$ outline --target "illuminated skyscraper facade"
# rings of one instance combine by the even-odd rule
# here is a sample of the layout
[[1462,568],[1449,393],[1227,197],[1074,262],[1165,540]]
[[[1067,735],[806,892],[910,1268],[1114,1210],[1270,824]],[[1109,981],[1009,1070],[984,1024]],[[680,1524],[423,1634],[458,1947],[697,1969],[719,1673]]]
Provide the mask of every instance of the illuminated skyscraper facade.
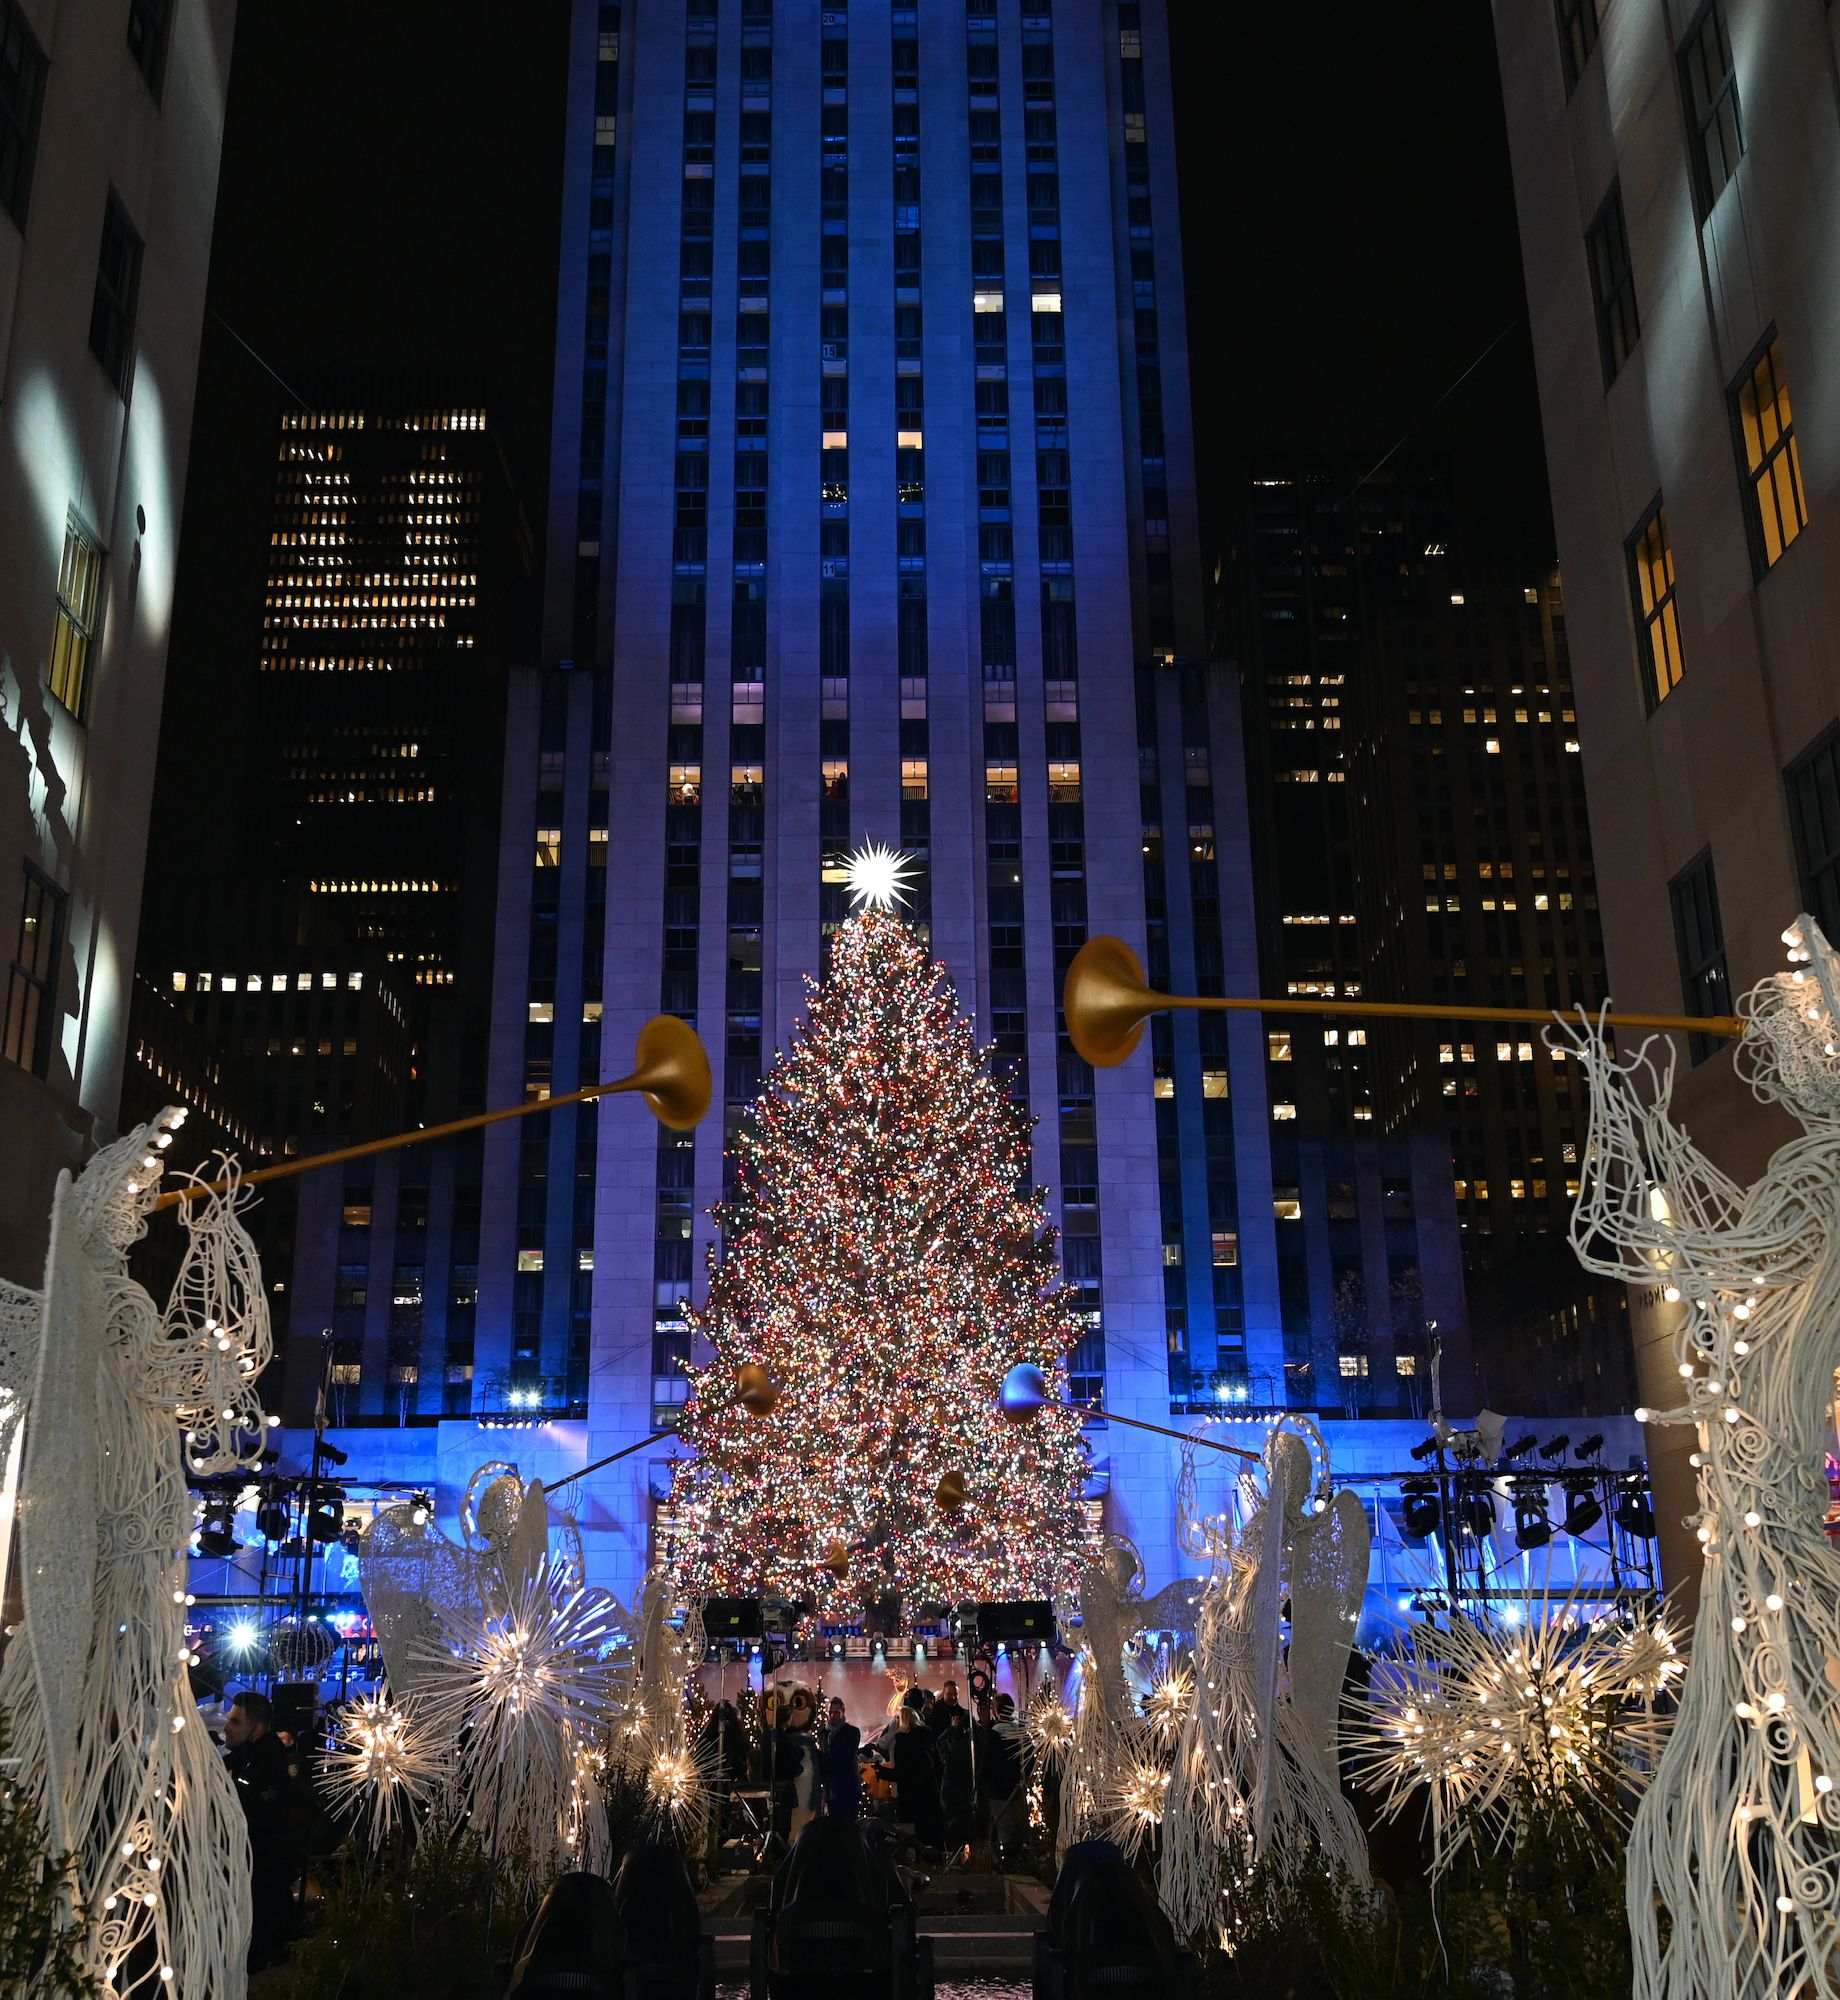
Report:
[[[1172,1400],[1282,1379],[1262,1041],[1255,1020],[1179,1023],[1124,1068],[1095,1075],[1072,1052],[1056,1014],[1062,972],[1089,933],[1116,932],[1181,982],[1251,991],[1254,961],[1236,690],[1207,660],[1196,533],[1165,10],[1130,0],[949,0],[850,8],[799,0],[575,0],[542,666],[513,678],[490,1086],[501,1102],[621,1073],[640,1023],[661,1008],[695,1020],[714,1062],[719,1113],[694,1135],[653,1134],[627,1105],[557,1111],[487,1137],[479,1357],[550,1408],[587,1404],[590,1459],[644,1438],[674,1416],[727,1141],[796,1019],[844,907],[840,857],[861,841],[898,844],[920,864],[914,912],[1036,1124],[1034,1176],[1048,1188],[1086,1330],[1072,1363],[1077,1394],[1165,1423]],[[1093,1438],[1115,1525],[1145,1537],[1153,1571],[1173,1568],[1163,1448],[1115,1425]],[[598,1477],[591,1561],[628,1583],[648,1556],[659,1445]]]

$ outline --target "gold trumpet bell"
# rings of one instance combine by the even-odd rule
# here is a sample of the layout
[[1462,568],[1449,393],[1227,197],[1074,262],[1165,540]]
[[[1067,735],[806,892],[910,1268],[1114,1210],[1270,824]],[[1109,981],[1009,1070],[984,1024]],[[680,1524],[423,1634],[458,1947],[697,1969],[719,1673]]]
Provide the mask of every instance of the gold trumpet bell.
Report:
[[642,1027],[635,1043],[636,1071],[611,1089],[641,1093],[661,1124],[672,1130],[689,1130],[707,1115],[712,1095],[712,1076],[707,1056],[694,1030],[677,1016],[656,1015]]
[[1148,987],[1143,967],[1131,949],[1119,938],[1101,935],[1092,938],[1081,948],[1067,971],[1063,991],[1063,1009],[1069,1037],[1078,1055],[1094,1068],[1111,1068],[1123,1063],[1139,1045],[1146,1016],[1168,1002]]

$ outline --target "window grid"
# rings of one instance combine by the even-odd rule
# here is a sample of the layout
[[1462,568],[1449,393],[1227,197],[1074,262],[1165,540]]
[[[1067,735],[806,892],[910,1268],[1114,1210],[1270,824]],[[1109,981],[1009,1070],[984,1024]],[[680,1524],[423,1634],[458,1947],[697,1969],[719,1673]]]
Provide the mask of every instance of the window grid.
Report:
[[1721,0],[1709,0],[1681,48],[1679,58],[1689,127],[1694,180],[1701,219],[1708,213],[1731,178],[1745,149],[1736,77]]
[[0,207],[23,231],[28,211],[46,61],[15,0],[0,0]]
[[1614,185],[1586,238],[1605,387],[1615,379],[1639,339],[1640,327],[1620,184]]
[[1733,410],[1749,494],[1749,516],[1757,575],[1768,572],[1807,525],[1806,501],[1780,343],[1773,328],[1732,391]]
[[[1702,1018],[1730,1014],[1731,1004],[1726,955],[1712,859],[1707,849],[1673,880],[1670,888],[1685,1011]],[[1693,1063],[1701,1062],[1719,1047],[1719,1037],[1695,1034],[1689,1038]]]
[[171,0],[130,0],[126,40],[130,55],[141,72],[156,103],[161,100],[171,17]]
[[99,545],[74,514],[68,516],[57,588],[57,603],[48,679],[52,694],[75,718],[84,718],[89,690],[90,658],[97,625],[103,558]]
[[121,396],[126,399],[132,366],[134,332],[143,246],[117,194],[111,189],[106,206],[89,334],[90,349]]
[[1628,543],[1635,611],[1641,632],[1644,694],[1650,712],[1673,691],[1684,675],[1677,611],[1675,567],[1664,502],[1658,499]]
[[66,897],[51,881],[28,863],[25,867],[20,917],[8,981],[3,1053],[5,1058],[41,1078],[48,1075],[54,1021],[58,960],[62,947]]
[[1814,917],[1829,938],[1840,937],[1840,723],[1826,731],[1785,773],[1804,909]]
[[1599,28],[1595,0],[1555,0],[1557,25],[1567,94],[1575,88],[1597,44]]

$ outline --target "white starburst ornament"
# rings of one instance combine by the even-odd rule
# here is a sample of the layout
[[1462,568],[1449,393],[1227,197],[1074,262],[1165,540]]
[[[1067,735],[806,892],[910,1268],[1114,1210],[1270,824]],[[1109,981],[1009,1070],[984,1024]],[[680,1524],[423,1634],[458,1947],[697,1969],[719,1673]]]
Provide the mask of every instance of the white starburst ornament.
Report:
[[412,1700],[397,1704],[380,1695],[360,1700],[347,1710],[321,1759],[318,1780],[330,1803],[361,1817],[371,1847],[382,1845],[399,1823],[414,1824],[413,1813],[430,1799],[444,1762],[434,1735],[423,1723]]
[[871,841],[847,856],[845,882],[853,910],[891,910],[908,900],[907,893],[916,872],[912,860],[900,851]]

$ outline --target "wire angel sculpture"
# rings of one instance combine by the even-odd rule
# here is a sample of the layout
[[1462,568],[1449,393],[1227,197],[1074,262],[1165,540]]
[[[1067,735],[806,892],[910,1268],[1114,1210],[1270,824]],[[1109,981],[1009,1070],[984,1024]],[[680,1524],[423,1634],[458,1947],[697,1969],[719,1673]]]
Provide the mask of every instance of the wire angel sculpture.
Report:
[[1582,1063],[1590,1090],[1590,1133],[1571,1241],[1586,1269],[1652,1287],[1683,1308],[1676,1344],[1683,1400],[1647,1419],[1697,1427],[1698,1535],[1706,1553],[1691,1655],[1677,1722],[1631,1831],[1626,1882],[1638,2000],[1678,2000],[1709,1993],[1749,2000],[1791,1992],[1831,2000],[1840,1989],[1840,1554],[1823,1534],[1825,1431],[1840,1345],[1840,963],[1809,916],[1785,933],[1792,969],[1761,981],[1739,1004],[1748,1026],[1735,1058],[1760,1101],[1779,1103],[1803,1126],[1751,1188],[1740,1188],[1701,1154],[1671,1117],[1674,1049],[1648,1041],[1625,1061],[1610,1051],[1603,1022],[1564,1022],[1547,1031],[1548,1045]]
[[1158,1877],[1159,1898],[1181,1936],[1212,1935],[1222,1924],[1222,1899],[1256,1862],[1273,1861],[1281,1874],[1313,1860],[1361,1887],[1368,1879],[1364,1837],[1338,1785],[1335,1727],[1340,1693],[1368,1568],[1369,1533],[1365,1512],[1352,1492],[1334,1493],[1326,1443],[1312,1419],[1290,1416],[1266,1439],[1263,1492],[1249,1474],[1243,1480],[1250,1512],[1237,1533],[1226,1512],[1202,1520],[1195,1512],[1192,1479],[1184,1486],[1181,1533],[1213,1564],[1198,1601],[1192,1669],[1195,1694],[1177,1734],[1163,1815]]
[[256,1252],[237,1215],[242,1199],[234,1165],[224,1162],[225,1190],[190,1201],[180,1213],[189,1238],[180,1273],[164,1310],[127,1273],[127,1251],[144,1235],[166,1148],[186,1112],[174,1107],[98,1153],[78,1175],[58,1179],[43,1290],[0,1285],[0,1411],[24,1427],[17,1524],[24,1634],[0,1659],[0,1702],[13,1716],[18,1781],[39,1806],[51,1845],[76,1857],[75,1893],[92,1914],[89,1971],[119,1995],[240,1993],[250,1916],[248,1846],[242,1813],[189,1691],[185,1629],[186,1547],[195,1517],[186,1475],[254,1467],[267,1427],[254,1387],[273,1350]]

